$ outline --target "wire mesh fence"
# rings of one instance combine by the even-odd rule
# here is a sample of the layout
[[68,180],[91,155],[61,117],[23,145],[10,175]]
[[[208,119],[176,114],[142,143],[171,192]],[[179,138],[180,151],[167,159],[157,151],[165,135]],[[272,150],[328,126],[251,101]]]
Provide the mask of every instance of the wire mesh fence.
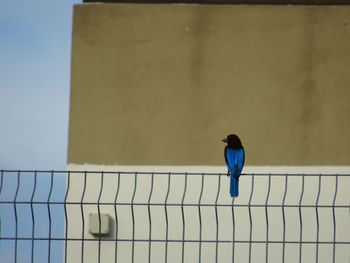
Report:
[[179,262],[345,262],[350,259],[350,175],[344,174],[243,174],[240,179],[240,197],[232,199],[229,194],[229,180],[225,174],[215,173],[108,172],[84,171],[2,171],[0,175],[0,248],[1,262]]

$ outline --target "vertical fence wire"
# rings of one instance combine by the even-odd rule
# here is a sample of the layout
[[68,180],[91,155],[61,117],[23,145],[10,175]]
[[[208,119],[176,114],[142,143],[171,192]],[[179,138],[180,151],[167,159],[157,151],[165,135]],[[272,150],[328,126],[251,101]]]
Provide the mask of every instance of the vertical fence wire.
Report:
[[17,206],[17,199],[19,191],[21,181],[20,180],[20,171],[18,171],[17,174],[17,185],[15,194],[13,202],[14,209],[15,221],[15,247],[14,262],[17,263],[17,258],[18,240],[18,223]]
[[65,192],[64,201],[64,209],[65,227],[65,238],[66,242],[64,244],[64,262],[67,263],[68,247],[68,224],[69,226],[68,221],[67,205],[67,201],[68,195],[70,188],[70,183],[71,173],[72,172],[68,171],[66,180],[67,184]]
[[266,245],[265,260],[266,258],[265,263],[268,263],[269,247],[269,224],[268,209],[268,205],[270,193],[271,187],[271,174],[269,174],[268,177],[268,185],[267,194],[265,202],[265,210],[266,228]]
[[318,189],[316,202],[315,206],[316,218],[316,252],[315,259],[316,257],[316,262],[318,262],[319,246],[319,233],[320,229],[319,224],[319,213],[318,208],[319,200],[321,189],[321,175],[319,175],[318,178]]
[[199,253],[198,260],[199,258],[199,263],[201,263],[202,247],[202,220],[201,207],[201,203],[203,194],[204,180],[204,174],[202,174],[201,177],[201,183],[200,194],[198,202],[198,207],[199,225]]
[[218,262],[218,253],[219,235],[219,224],[218,209],[218,205],[217,207],[220,190],[221,182],[221,176],[218,176],[218,180],[217,193],[215,203],[215,210],[216,228],[216,240],[215,257],[215,262]]
[[302,261],[302,254],[303,230],[303,225],[302,208],[302,204],[304,193],[304,186],[305,176],[306,175],[302,174],[302,178],[301,191],[299,202],[299,222],[300,228],[299,235],[299,263],[303,262]]
[[48,262],[50,263],[51,261],[51,240],[52,226],[52,222],[50,206],[51,197],[53,189],[53,176],[54,172],[52,171],[51,170],[50,179],[50,188],[47,200],[47,207],[49,223],[49,232],[48,249]]
[[102,170],[101,174],[100,183],[100,189],[98,197],[97,204],[98,218],[99,224],[98,247],[98,263],[102,262],[101,261],[101,225],[102,227],[101,218],[101,214],[100,205],[103,188],[104,178],[104,173]]
[[149,237],[148,248],[148,262],[151,263],[151,259],[152,245],[152,241],[151,243],[152,237],[152,221],[151,210],[150,206],[153,192],[154,176],[154,173],[152,173],[151,176],[151,186],[150,193],[148,199],[147,207],[148,209],[149,227],[149,232],[148,239]]
[[284,193],[282,203],[282,210],[283,228],[283,235],[282,252],[282,263],[286,262],[285,261],[285,249],[286,231],[286,227],[285,210],[285,202],[287,193],[288,185],[288,176],[285,176]]
[[189,174],[185,173],[185,176],[184,189],[181,204],[182,224],[183,222],[182,241],[182,261],[180,262],[184,263],[185,247],[185,239],[186,223],[184,211],[184,202],[187,189],[187,179],[188,175]]
[[134,175],[134,188],[131,202],[131,206],[132,222],[132,248],[131,261],[132,263],[134,262],[135,242],[135,222],[134,207],[134,203],[137,187],[137,172],[135,172]]
[[[0,199],[2,195],[3,183],[3,179],[4,173],[5,172],[1,171],[0,176],[1,176],[0,179]],[[3,230],[2,227],[2,218],[0,215],[0,237],[1,239],[1,234]],[[1,241],[0,239],[0,243],[1,245]]]
[[32,193],[30,200],[31,215],[32,225],[32,230],[31,237],[32,235],[31,248],[31,263],[34,263],[34,255],[35,237],[35,220],[33,204],[35,194],[36,190],[37,182],[37,171],[35,171],[34,174],[34,183]]
[[167,208],[168,206],[168,199],[170,190],[171,180],[171,173],[168,173],[168,178],[167,183],[168,181],[167,190],[167,191],[164,204],[165,216],[166,222],[166,226],[165,249],[165,263],[169,262],[168,261],[168,251],[169,233],[169,229],[168,212]]
[[254,174],[252,174],[251,189],[250,195],[248,203],[249,221],[250,225],[249,232],[249,263],[251,263],[252,253],[252,235],[253,229],[252,218],[251,207],[251,203],[253,195],[254,189]]
[[[117,205],[119,193],[120,187],[120,174],[118,171],[117,176],[117,188],[114,200],[113,208],[114,208],[115,224],[115,233],[116,241],[119,237],[119,222],[117,210]],[[114,247],[115,251],[114,255],[115,261],[115,263],[117,263],[118,259],[118,242],[117,240]]]
[[[4,172],[2,170],[0,173],[1,178],[0,176],[0,199],[2,195],[3,183]],[[2,218],[0,214],[0,237],[1,239],[2,230],[3,232],[2,225]],[[1,241],[0,239],[0,243],[1,245]]]
[[83,190],[80,201],[80,207],[82,224],[81,233],[81,263],[85,262],[84,261],[84,250],[85,232],[85,219],[83,203],[85,195],[86,190],[87,178],[87,173],[85,170],[84,174],[83,185]]
[[336,241],[336,223],[335,208],[335,204],[337,196],[338,190],[338,173],[335,178],[335,188],[333,200],[332,206],[333,224],[333,263],[335,263]]

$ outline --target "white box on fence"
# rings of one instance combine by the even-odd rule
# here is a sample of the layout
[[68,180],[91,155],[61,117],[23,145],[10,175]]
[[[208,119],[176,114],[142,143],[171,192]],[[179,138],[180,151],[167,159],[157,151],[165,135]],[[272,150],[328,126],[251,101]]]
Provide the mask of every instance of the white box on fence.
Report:
[[93,235],[99,236],[100,235],[108,235],[110,231],[110,218],[108,214],[100,214],[100,215],[97,213],[90,213],[89,216],[89,232]]

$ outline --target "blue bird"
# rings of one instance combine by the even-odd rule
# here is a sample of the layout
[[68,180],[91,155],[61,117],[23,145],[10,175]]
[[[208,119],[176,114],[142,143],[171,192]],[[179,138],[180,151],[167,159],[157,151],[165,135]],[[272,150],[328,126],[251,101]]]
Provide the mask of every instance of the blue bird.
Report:
[[225,161],[228,169],[227,176],[230,176],[230,193],[231,197],[237,197],[239,194],[239,178],[243,169],[244,164],[245,160],[245,152],[243,147],[241,141],[238,136],[234,134],[231,134],[221,141],[228,143],[224,151]]

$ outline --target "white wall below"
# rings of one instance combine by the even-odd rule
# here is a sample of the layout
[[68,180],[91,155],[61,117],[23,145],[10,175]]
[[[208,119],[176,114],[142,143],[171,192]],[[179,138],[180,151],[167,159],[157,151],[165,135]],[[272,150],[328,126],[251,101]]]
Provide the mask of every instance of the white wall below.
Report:
[[[91,173],[71,173],[69,183],[68,204],[68,238],[89,239],[96,241],[70,241],[67,248],[68,262],[79,262],[83,248],[84,262],[98,262],[99,255],[102,262],[149,262],[166,262],[182,262],[182,255],[185,262],[203,262],[231,262],[233,250],[235,262],[249,262],[249,253],[251,262],[266,262],[266,243],[254,243],[250,245],[248,241],[266,241],[268,235],[268,241],[287,241],[284,247],[285,263],[299,262],[299,243],[287,243],[300,240],[300,230],[302,230],[302,241],[332,242],[334,237],[334,225],[333,216],[336,216],[336,242],[350,242],[350,219],[349,214],[350,188],[350,176],[333,176],[337,174],[350,174],[350,166],[318,166],[309,167],[267,166],[245,166],[240,182],[240,196],[234,200],[234,209],[229,192],[229,178],[225,176],[227,169],[223,166],[124,166],[84,165],[68,164],[67,171],[102,171],[115,173]],[[101,213],[108,213],[112,220],[110,236],[101,238],[123,240],[134,239],[139,240],[134,243],[125,241],[100,241],[88,232],[88,213],[97,213],[99,208]],[[317,257],[320,262],[332,262],[333,245],[328,243],[318,244],[302,244],[302,262],[315,262]],[[282,262],[283,244],[271,242],[268,246],[268,262]],[[337,244],[335,248],[336,262],[346,262],[350,254],[350,244]],[[201,239],[206,242],[168,242],[167,256],[165,252],[166,242],[159,242],[165,239],[168,233],[168,240],[176,241]],[[201,175],[201,173],[222,173],[222,176],[214,175]],[[320,176],[316,174],[333,174],[332,176]],[[173,174],[169,176],[168,172],[189,174]],[[223,242],[216,246],[216,239]],[[302,226],[300,222],[300,211],[302,216]],[[150,237],[154,242],[148,243]],[[117,261],[114,260],[117,250]],[[116,172],[131,172],[120,174]],[[233,237],[237,243],[232,243]],[[315,174],[309,176],[301,174]],[[144,172],[136,175],[135,172]],[[332,208],[333,201],[336,207]],[[247,206],[250,201],[251,207]]]

